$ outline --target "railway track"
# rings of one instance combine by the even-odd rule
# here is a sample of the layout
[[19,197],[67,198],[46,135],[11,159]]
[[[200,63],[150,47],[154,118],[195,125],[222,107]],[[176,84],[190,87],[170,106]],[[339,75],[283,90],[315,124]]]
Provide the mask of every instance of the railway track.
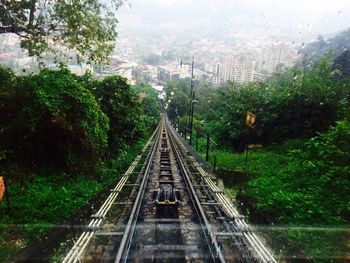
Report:
[[[205,171],[188,151],[184,143],[164,116],[158,127],[139,155],[119,182],[97,213],[93,215],[90,223],[63,260],[64,263],[73,262],[246,262],[277,262],[271,254],[223,193],[215,184],[210,174]],[[117,201],[124,198],[126,201]]]

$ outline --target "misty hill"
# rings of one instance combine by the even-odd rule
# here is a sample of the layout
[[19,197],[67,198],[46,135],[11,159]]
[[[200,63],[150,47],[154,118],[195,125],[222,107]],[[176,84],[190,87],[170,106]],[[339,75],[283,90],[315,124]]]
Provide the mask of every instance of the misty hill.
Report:
[[299,52],[302,56],[297,65],[298,67],[302,67],[307,70],[313,67],[316,62],[328,52],[331,52],[332,56],[337,57],[341,55],[344,51],[350,50],[350,28],[338,34],[332,38],[325,40],[323,36],[319,36],[315,42],[312,42],[300,48]]

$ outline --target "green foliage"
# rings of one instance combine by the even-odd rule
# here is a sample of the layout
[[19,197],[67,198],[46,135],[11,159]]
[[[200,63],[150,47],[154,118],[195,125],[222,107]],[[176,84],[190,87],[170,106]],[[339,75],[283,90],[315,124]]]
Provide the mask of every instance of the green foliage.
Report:
[[350,48],[349,40],[350,34],[350,29],[347,29],[333,37],[325,40],[323,36],[318,36],[316,41],[310,43],[298,50],[302,56],[297,64],[302,67],[306,70],[311,70],[312,66],[318,63],[327,52],[331,52],[336,55],[341,53]]
[[[309,138],[317,132],[325,130],[339,119],[344,118],[349,111],[350,99],[350,86],[348,82],[333,79],[334,73],[328,60],[324,59],[312,69],[309,73],[305,74],[295,70],[287,73],[286,75],[277,76],[268,83],[250,84],[235,90],[229,94],[223,93],[214,107],[219,113],[213,116],[208,116],[211,120],[208,125],[211,131],[215,133],[221,143],[227,145],[228,141],[235,149],[242,149],[249,136],[248,143],[265,143],[279,142],[286,139],[299,138]],[[247,110],[257,114],[257,122],[253,132],[249,131],[245,126],[245,118]]]
[[182,116],[188,113],[189,107],[189,99],[187,95],[184,92],[180,91],[176,91],[170,96],[171,102],[168,107],[167,112],[168,110],[168,117],[171,119],[175,119],[177,115],[178,116]]
[[189,98],[190,94],[190,80],[180,79],[178,80],[169,82],[166,87],[165,90],[167,99],[168,98],[170,98],[172,92],[175,93],[178,91],[180,91],[187,95]]
[[[113,42],[117,37],[115,12],[121,4],[122,0],[111,0],[108,4],[98,0],[82,1],[52,1],[32,0],[30,1],[5,1],[0,7],[0,34],[5,33],[16,33],[21,39],[21,46],[29,51],[29,55],[34,56],[40,56],[42,53],[50,50],[49,41],[53,41],[68,49],[74,49],[78,52],[79,56],[78,60],[83,59],[92,62],[100,62],[106,60],[114,46]],[[62,50],[60,56],[64,56]],[[57,51],[61,48],[56,46]]]
[[1,96],[3,117],[0,122],[1,130],[1,144],[7,152],[11,154],[11,159],[34,166],[41,165],[53,164],[68,168],[95,163],[105,151],[107,143],[108,119],[100,109],[92,94],[85,88],[79,84],[67,70],[62,69],[57,71],[44,70],[35,75],[17,78],[17,85],[4,87],[10,95],[6,96]]
[[[255,150],[250,150],[248,156],[249,165],[248,168],[249,173],[253,175],[261,175],[270,174],[270,172],[282,169],[288,165],[289,159],[287,157],[277,153],[260,149]],[[218,167],[228,170],[240,172],[245,172],[245,153],[234,153],[220,150],[216,153],[217,157],[217,163]]]
[[[0,67],[0,160],[1,164],[0,175],[5,175],[7,179],[7,189],[10,194],[11,214],[6,214],[6,202],[0,202],[0,261],[24,246],[35,237],[39,236],[55,224],[69,217],[79,208],[85,205],[90,198],[107,186],[118,180],[131,161],[141,149],[145,141],[138,141],[144,131],[144,117],[138,97],[122,77],[116,76],[97,81],[93,80],[90,74],[79,77],[70,72],[62,65],[59,71],[45,69],[34,75],[17,77],[9,70]],[[107,151],[115,159],[107,159]],[[148,105],[149,114],[155,109]],[[131,148],[128,146],[137,141],[139,142]],[[108,150],[108,144],[114,152]],[[117,158],[114,153],[118,152]]]
[[290,157],[293,160],[283,169],[272,171],[249,182],[249,186],[247,194],[257,199],[258,208],[266,213],[276,215],[279,221],[285,223],[320,224],[349,223],[350,213],[350,206],[349,202],[344,200],[350,190],[350,124],[346,121],[342,121],[328,131],[306,141],[304,149],[295,150],[290,152]]
[[161,61],[161,56],[160,56],[156,54],[149,54],[148,56],[144,58],[144,61],[149,64],[152,65],[159,65]]
[[152,130],[155,129],[160,120],[160,106],[161,108],[160,100],[158,97],[158,92],[153,88],[149,86],[142,85],[134,88],[139,95],[144,95],[140,97],[144,116],[143,117],[143,123],[144,121],[146,127]]
[[[256,201],[256,209],[263,213],[276,219],[276,223],[281,223],[290,226],[322,226],[321,231],[302,229],[289,230],[284,235],[294,242],[297,246],[302,247],[315,262],[330,262],[326,259],[332,258],[343,257],[348,249],[346,247],[348,236],[343,230],[337,231],[339,227],[344,229],[343,225],[349,224],[350,212],[350,204],[347,197],[350,190],[350,124],[346,121],[341,121],[328,131],[308,140],[302,148],[290,151],[284,165],[280,167],[271,166],[269,170],[263,170],[258,177],[249,180],[247,188],[246,195]],[[264,161],[265,165],[274,162],[272,158]]]
[[142,121],[141,114],[141,105],[136,94],[127,83],[126,79],[119,76],[111,76],[101,80],[92,82],[90,88],[99,103],[100,103],[102,111],[107,115],[110,121],[109,140],[109,147],[113,152],[117,152],[119,149],[124,147],[126,142],[131,143],[135,141],[144,134],[145,128]]
[[6,68],[0,67],[0,80],[1,78],[0,87],[1,95],[4,96],[5,94],[6,93],[11,92],[11,88],[8,87],[13,87],[15,83],[14,82],[16,81],[15,76],[11,70]]
[[[3,127],[7,124],[6,122],[11,120],[11,117],[16,110],[18,106],[15,99],[16,95],[16,84],[17,80],[15,76],[11,70],[0,67],[0,134],[2,133]],[[4,160],[6,159],[10,149],[6,147],[4,143],[0,143],[0,161]]]
[[340,79],[345,79],[350,78],[350,50],[348,49],[347,49],[338,56],[335,58],[332,69],[336,71],[335,77],[339,78]]
[[145,144],[145,140],[139,140],[133,145],[129,147],[123,153],[119,154],[117,158],[113,158],[100,163],[94,169],[97,175],[95,178],[86,176],[86,174],[79,173],[78,175],[66,173],[51,169],[47,171],[42,170],[35,174],[29,172],[20,180],[10,180],[8,186],[9,191],[11,195],[11,215],[6,214],[6,202],[0,202],[0,262],[5,261],[22,247],[34,239],[40,237],[42,233],[48,230],[58,223],[69,218],[80,208],[86,205],[90,199],[100,192],[104,187],[114,185],[121,177],[129,165]]
[[[311,261],[318,262],[328,262],[332,258],[343,258],[347,250],[348,233],[345,229],[349,223],[349,216],[350,206],[347,196],[350,189],[349,171],[350,167],[350,124],[346,121],[342,121],[328,131],[317,136],[304,143],[300,140],[288,141],[283,144],[271,146],[267,149],[251,150],[248,155],[249,165],[249,174],[242,185],[242,176],[241,172],[245,170],[245,154],[222,151],[217,152],[218,167],[226,170],[235,171],[227,176],[223,175],[228,193],[236,190],[238,180],[241,188],[241,196],[248,197],[250,208],[250,212],[254,214],[258,211],[258,215],[273,221],[274,225],[286,225],[286,228],[279,232],[269,228],[266,230],[269,241],[275,251],[280,251],[287,256],[296,256],[296,251],[300,250],[307,254]],[[259,221],[260,218],[255,215],[250,219]]]

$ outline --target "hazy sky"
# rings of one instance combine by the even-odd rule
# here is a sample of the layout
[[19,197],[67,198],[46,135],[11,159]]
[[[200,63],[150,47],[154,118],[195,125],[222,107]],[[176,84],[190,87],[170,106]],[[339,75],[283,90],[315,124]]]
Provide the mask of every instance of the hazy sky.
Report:
[[119,24],[121,32],[130,30],[162,30],[176,32],[181,32],[197,30],[212,32],[222,31],[234,33],[251,33],[272,35],[287,34],[303,37],[317,36],[319,34],[331,34],[345,29],[350,27],[350,0],[238,0],[128,0],[118,12]]

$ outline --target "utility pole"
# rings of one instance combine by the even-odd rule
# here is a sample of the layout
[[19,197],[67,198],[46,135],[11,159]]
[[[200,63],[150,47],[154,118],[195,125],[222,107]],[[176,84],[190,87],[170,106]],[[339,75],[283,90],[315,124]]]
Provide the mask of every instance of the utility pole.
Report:
[[194,55],[192,58],[192,67],[191,72],[190,89],[190,99],[189,108],[188,123],[188,127],[190,130],[191,116],[192,106],[193,90],[193,86],[194,70]]
[[195,92],[193,92],[193,100],[191,100],[191,112],[190,127],[190,145],[192,145],[192,140],[193,128],[193,124],[194,108],[194,104],[198,102],[199,101],[195,100]]

